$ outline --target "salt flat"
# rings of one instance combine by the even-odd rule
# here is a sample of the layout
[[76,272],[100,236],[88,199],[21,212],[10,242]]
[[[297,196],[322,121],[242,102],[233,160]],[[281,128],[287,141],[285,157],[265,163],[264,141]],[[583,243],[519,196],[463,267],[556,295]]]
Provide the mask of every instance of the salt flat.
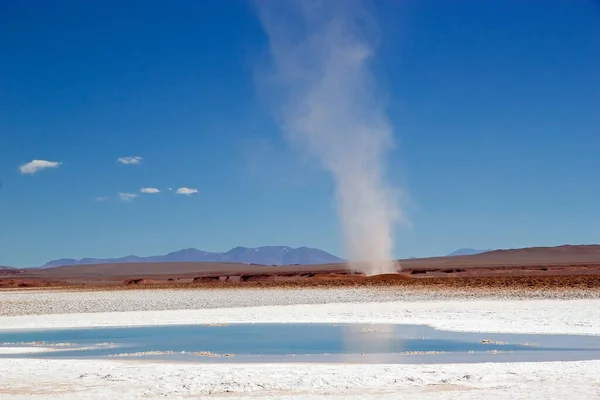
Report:
[[46,347],[29,347],[21,346],[19,347],[0,347],[0,354],[18,354],[39,353],[51,351],[54,351],[54,349]]
[[519,297],[463,297],[454,295],[446,297],[439,293],[408,293],[389,290],[357,289],[339,289],[331,290],[305,289],[301,290],[158,290],[86,292],[44,291],[12,292],[0,292],[0,329],[118,326],[133,326],[163,324],[258,322],[345,322],[425,324],[449,330],[490,331],[511,333],[543,333],[600,334],[600,298],[562,300]]
[[100,361],[36,361],[12,360],[0,362],[0,398],[13,400],[29,398],[60,399],[191,398],[219,397],[245,399],[282,398],[326,398],[345,399],[349,398],[430,399],[598,399],[600,392],[600,362],[445,365],[327,365],[312,364],[294,365],[287,364],[219,365],[148,364]]
[[[46,399],[125,398],[197,398],[202,396],[236,398],[334,398],[481,399],[550,399],[559,398],[600,399],[600,361],[557,363],[506,363],[434,365],[229,364],[157,364],[146,362],[0,359],[0,397],[4,399],[28,398],[33,395]],[[408,293],[366,289],[315,290],[155,291],[66,292],[60,291],[0,292],[0,329],[146,325],[202,323],[264,322],[301,322],[424,323],[438,328],[487,332],[528,333],[600,334],[600,299],[563,300],[501,296],[466,297]]]

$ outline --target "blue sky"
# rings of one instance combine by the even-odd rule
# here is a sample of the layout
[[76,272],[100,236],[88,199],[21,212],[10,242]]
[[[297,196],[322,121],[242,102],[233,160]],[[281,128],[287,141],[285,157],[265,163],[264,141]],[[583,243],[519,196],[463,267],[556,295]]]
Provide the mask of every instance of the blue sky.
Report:
[[[189,246],[219,252],[238,245],[253,246],[272,244],[319,247],[343,256],[330,176],[286,142],[256,90],[255,71],[266,50],[266,38],[252,4],[243,0],[174,2],[117,1],[3,2],[0,6],[0,148],[0,265],[37,266],[51,259],[160,254]],[[397,143],[389,161],[391,183],[406,190],[409,226],[398,226],[395,250],[397,257],[443,255],[460,247],[499,248],[600,242],[600,187],[598,183],[600,136],[600,6],[593,0],[484,1],[381,0],[372,8],[380,27],[380,44],[372,67],[387,96],[388,111]],[[35,159],[61,162],[59,166],[24,175],[18,167]],[[138,164],[121,165],[119,157],[143,157]],[[137,193],[132,201],[120,201],[118,193]],[[159,188],[162,193],[142,195],[140,188]],[[191,195],[175,194],[182,187],[199,190]]]

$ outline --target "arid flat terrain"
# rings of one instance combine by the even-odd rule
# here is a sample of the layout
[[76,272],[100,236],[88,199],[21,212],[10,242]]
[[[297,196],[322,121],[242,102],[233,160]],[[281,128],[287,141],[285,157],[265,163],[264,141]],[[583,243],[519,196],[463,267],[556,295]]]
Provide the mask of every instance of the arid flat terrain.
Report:
[[[483,341],[489,332],[599,335],[600,320],[593,318],[600,302],[600,255],[596,246],[495,252],[484,255],[408,260],[401,260],[399,274],[368,276],[349,272],[345,265],[283,266],[201,263],[109,264],[61,267],[43,270],[6,270],[0,280],[6,289],[0,291],[0,326],[6,330],[39,329],[61,329],[205,324],[262,323],[392,324],[426,325],[453,331],[479,332]],[[96,398],[160,398],[222,396],[234,398],[277,398],[336,393],[338,399],[365,399],[365,393],[412,393],[414,399],[465,398],[555,398],[559,395],[585,399],[597,398],[599,361],[545,362],[507,362],[415,365],[343,364],[328,367],[317,363],[277,364],[185,364],[122,360],[23,359],[11,352],[23,348],[2,348],[9,357],[0,362],[1,397],[18,399],[39,394],[65,399]],[[501,348],[493,357],[501,357]]]
[[398,274],[369,277],[350,271],[345,264],[273,266],[231,263],[128,263],[66,266],[45,269],[3,270],[0,276],[0,288],[54,287],[85,288],[110,286],[129,287],[177,287],[192,286],[215,287],[343,287],[350,286],[473,287],[531,287],[600,288],[600,245],[565,246],[492,251],[476,255],[398,260]]

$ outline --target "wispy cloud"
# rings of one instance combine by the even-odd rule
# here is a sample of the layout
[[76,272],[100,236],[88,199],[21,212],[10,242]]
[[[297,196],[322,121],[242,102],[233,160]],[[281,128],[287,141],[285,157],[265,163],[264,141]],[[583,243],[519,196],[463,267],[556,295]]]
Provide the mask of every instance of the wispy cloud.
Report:
[[39,171],[45,169],[52,168],[56,168],[63,163],[60,162],[43,160],[37,160],[35,159],[30,162],[22,165],[19,168],[20,172],[24,174],[34,174]]
[[138,195],[134,193],[125,193],[121,192],[117,195],[119,195],[119,199],[122,201],[131,201],[137,197]]
[[140,192],[146,194],[155,194],[160,193],[160,190],[157,188],[144,188],[140,189]]
[[95,198],[95,201],[99,202],[103,202],[108,200],[108,197],[104,196],[100,196]]
[[117,162],[124,165],[135,165],[140,164],[143,159],[143,157],[139,156],[133,156],[129,157],[121,157],[117,159]]
[[185,195],[190,195],[198,193],[198,190],[196,189],[185,187],[181,187],[176,190],[176,194]]

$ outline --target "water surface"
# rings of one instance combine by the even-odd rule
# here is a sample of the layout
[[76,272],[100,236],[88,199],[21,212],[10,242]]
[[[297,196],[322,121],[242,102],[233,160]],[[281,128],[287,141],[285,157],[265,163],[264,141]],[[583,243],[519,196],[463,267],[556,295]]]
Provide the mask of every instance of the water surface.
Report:
[[562,361],[600,359],[600,337],[569,335],[533,335],[442,331],[421,325],[318,324],[231,324],[227,325],[180,325],[136,327],[0,331],[0,346],[46,346],[59,351],[14,355],[0,355],[0,357],[80,359],[156,360],[190,362],[315,362],[405,363],[491,362],[524,361]]

